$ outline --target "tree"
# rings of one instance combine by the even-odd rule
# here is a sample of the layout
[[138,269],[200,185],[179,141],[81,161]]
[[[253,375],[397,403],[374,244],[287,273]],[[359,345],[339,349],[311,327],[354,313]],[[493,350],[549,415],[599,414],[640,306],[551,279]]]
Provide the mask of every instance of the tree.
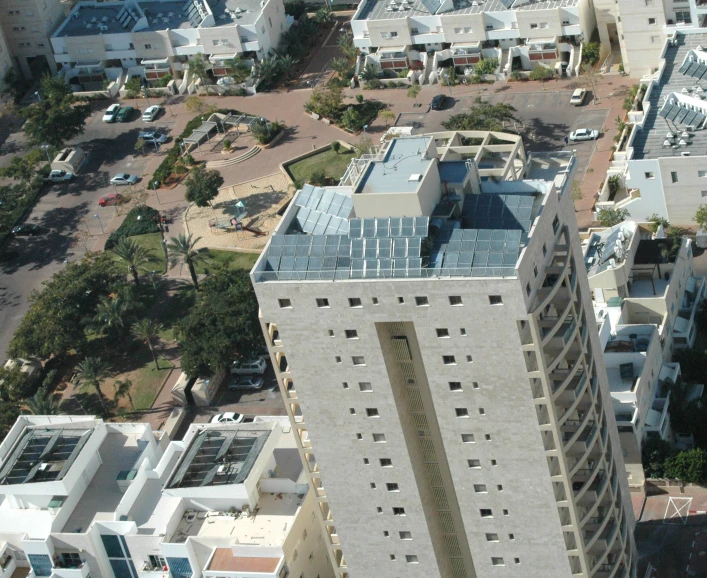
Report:
[[351,69],[351,64],[348,59],[343,57],[335,58],[330,60],[330,66],[333,71],[338,74],[341,79],[345,79],[348,73]]
[[311,174],[309,180],[310,184],[317,186],[324,186],[326,183],[327,177],[326,173],[324,169],[315,169]]
[[31,82],[25,79],[23,74],[19,72],[14,68],[11,68],[4,76],[3,81],[5,88],[4,92],[11,96],[15,104],[19,104],[22,99],[31,86]]
[[597,217],[600,224],[604,227],[611,227],[620,223],[630,216],[628,209],[618,208],[603,208],[599,210]]
[[662,226],[664,230],[669,229],[670,225],[669,221],[655,213],[654,212],[651,216],[646,218],[646,220],[649,224],[649,228],[653,234],[656,234],[660,226]]
[[109,376],[109,372],[107,364],[97,357],[86,357],[82,362],[77,365],[77,376],[80,382],[82,389],[87,388],[94,388],[105,413],[107,413],[103,394],[101,386]]
[[659,438],[647,438],[643,444],[642,453],[642,463],[646,478],[665,478],[665,462],[673,454],[671,444]]
[[16,421],[20,414],[20,408],[18,402],[3,402],[0,406],[0,437],[4,439]]
[[268,144],[284,129],[284,125],[276,121],[270,122],[264,119],[259,119],[250,124],[251,134],[259,144]]
[[488,74],[494,74],[499,65],[499,61],[498,58],[486,58],[476,63],[474,70],[474,75],[481,77]]
[[666,459],[664,466],[664,476],[671,479],[677,479],[684,483],[692,483],[701,484],[707,481],[707,451],[699,447],[694,449],[680,452]]
[[304,105],[305,111],[311,113],[313,112],[325,118],[336,119],[340,118],[343,99],[343,93],[341,88],[337,87],[332,87],[326,89],[318,88],[314,89],[309,101]]
[[197,302],[186,317],[177,323],[176,335],[182,345],[181,368],[190,377],[201,375],[211,375],[219,370],[227,370],[235,358],[248,359],[253,357],[263,350],[264,344],[258,317],[258,305],[248,272],[243,269],[230,269],[219,266],[203,283]]
[[696,312],[695,319],[699,329],[703,331],[707,331],[707,300],[703,300],[699,304]]
[[421,86],[417,83],[415,83],[410,86],[407,91],[407,97],[415,100],[415,104],[417,102],[417,98],[421,90]]
[[338,47],[343,55],[351,61],[355,60],[358,54],[358,50],[354,43],[353,38],[351,34],[347,32],[348,33],[340,35],[337,41]]
[[204,101],[199,97],[195,95],[191,95],[193,96],[188,96],[185,100],[185,108],[191,112],[202,114],[204,110],[205,106]]
[[279,61],[274,58],[266,58],[255,63],[253,72],[255,77],[259,79],[265,88],[271,86],[276,76],[281,70]]
[[93,325],[100,333],[108,335],[113,331],[119,339],[123,339],[125,323],[128,313],[128,304],[124,299],[119,296],[109,296],[104,298],[98,303],[93,320]]
[[380,112],[378,116],[383,120],[385,121],[386,127],[387,128],[389,124],[389,122],[395,120],[396,116],[390,109],[385,109]]
[[345,128],[353,132],[361,130],[365,122],[358,108],[348,107],[341,118],[341,122]]
[[86,343],[85,327],[80,321],[85,317],[92,317],[100,300],[104,297],[119,290],[125,283],[125,277],[117,268],[112,257],[106,254],[89,253],[85,258],[78,262],[69,263],[49,280],[44,282],[43,290],[31,292],[29,309],[12,338],[9,350],[10,357],[35,357],[46,359],[52,356],[62,356],[72,349],[78,350],[84,347]]
[[208,73],[206,64],[201,53],[196,53],[193,58],[189,60],[189,71],[200,80],[201,84],[206,87],[208,77]]
[[138,152],[144,156],[146,143],[144,139],[142,138],[138,138],[134,146],[134,150]]
[[132,77],[126,82],[125,87],[126,92],[125,99],[137,99],[140,94],[141,86],[140,77]]
[[135,411],[135,407],[133,399],[131,390],[132,386],[132,381],[128,379],[124,380],[116,380],[113,384],[114,392],[115,390],[114,397],[116,401],[123,398],[127,398],[132,410]]
[[321,26],[331,21],[333,16],[331,8],[325,5],[318,9],[313,18],[313,20],[317,25]]
[[364,68],[360,75],[361,79],[365,81],[370,81],[378,79],[379,73],[378,69],[373,63],[367,63]]
[[284,54],[286,55],[279,56],[277,60],[277,64],[278,70],[282,72],[286,80],[290,80],[294,76],[296,72],[295,67],[298,61],[290,54]]
[[287,0],[284,2],[285,14],[293,16],[294,20],[298,20],[302,14],[306,13],[306,4],[304,0]]
[[550,68],[543,66],[538,66],[532,70],[529,76],[529,80],[539,80],[544,81],[549,79],[553,77],[553,72]]
[[517,121],[516,117],[512,114],[517,110],[512,106],[505,103],[491,104],[477,97],[472,107],[470,108],[468,113],[454,115],[446,121],[442,122],[442,126],[448,130],[460,130],[465,131],[472,130],[495,131],[502,131],[507,130],[503,124],[507,122]]
[[37,167],[46,162],[46,156],[41,149],[37,148],[32,150],[23,156],[14,156],[7,167],[0,168],[0,176],[12,178],[29,184],[37,174]]
[[60,413],[59,409],[60,405],[54,398],[51,392],[46,388],[40,388],[33,396],[24,402],[27,410],[30,413],[34,415],[56,415]]
[[703,204],[699,206],[697,211],[693,219],[697,224],[699,229],[703,229],[707,227],[707,205]]
[[588,43],[584,43],[582,47],[582,63],[587,64],[591,66],[597,63],[599,59],[600,55],[600,43],[590,42]]
[[168,250],[170,254],[170,266],[174,267],[178,263],[187,266],[194,285],[197,291],[199,290],[198,280],[195,268],[197,264],[209,261],[205,254],[201,253],[195,248],[197,243],[201,240],[201,237],[193,238],[191,233],[187,235],[181,234],[176,237],[172,237],[168,246]]
[[330,146],[331,146],[332,151],[334,151],[338,156],[341,145],[339,141],[333,141]]
[[144,318],[132,325],[131,330],[132,334],[138,339],[141,340],[147,344],[154,361],[156,370],[159,370],[157,355],[152,342],[153,338],[163,329],[163,325],[148,318]]
[[597,96],[596,87],[602,76],[589,64],[582,64],[581,69],[582,73],[581,78],[582,83],[587,87],[591,89],[593,101],[595,104],[599,102]]
[[122,237],[111,250],[114,255],[127,266],[128,270],[133,277],[135,284],[139,287],[139,272],[144,269],[146,265],[150,262],[151,252],[136,241],[127,237]]
[[44,77],[40,84],[41,100],[23,109],[22,114],[26,120],[23,129],[30,145],[49,145],[57,149],[62,147],[65,142],[74,138],[83,133],[86,120],[91,113],[89,104],[75,104],[75,100],[69,86],[61,78]]
[[211,205],[211,201],[218,196],[219,188],[224,184],[224,180],[220,173],[216,170],[207,170],[202,164],[193,169],[185,181],[186,189],[185,197],[187,201],[192,202],[199,207],[206,207]]
[[364,135],[355,146],[355,154],[357,158],[365,154],[372,154],[374,151],[374,147],[372,141],[368,135]]
[[36,382],[32,380],[28,377],[27,373],[22,371],[19,363],[11,367],[0,367],[0,401],[3,403],[10,401],[18,401],[32,394],[33,386],[36,386]]

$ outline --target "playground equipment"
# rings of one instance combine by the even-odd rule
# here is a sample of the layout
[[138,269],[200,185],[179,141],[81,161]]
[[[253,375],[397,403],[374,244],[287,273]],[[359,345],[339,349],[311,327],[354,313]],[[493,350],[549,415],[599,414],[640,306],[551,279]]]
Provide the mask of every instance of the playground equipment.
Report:
[[259,230],[246,225],[243,221],[247,215],[244,203],[239,200],[234,205],[236,210],[234,215],[217,218],[209,220],[209,226],[212,232],[215,230],[236,231],[247,231],[252,233],[257,236],[263,236],[266,234]]

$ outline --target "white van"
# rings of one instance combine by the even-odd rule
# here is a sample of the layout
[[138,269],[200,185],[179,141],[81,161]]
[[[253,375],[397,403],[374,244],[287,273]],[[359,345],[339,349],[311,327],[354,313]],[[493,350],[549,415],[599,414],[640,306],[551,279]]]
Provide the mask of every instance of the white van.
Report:
[[234,361],[232,364],[230,371],[232,375],[252,375],[257,374],[261,375],[265,373],[267,366],[266,362],[261,358],[256,358],[244,362]]

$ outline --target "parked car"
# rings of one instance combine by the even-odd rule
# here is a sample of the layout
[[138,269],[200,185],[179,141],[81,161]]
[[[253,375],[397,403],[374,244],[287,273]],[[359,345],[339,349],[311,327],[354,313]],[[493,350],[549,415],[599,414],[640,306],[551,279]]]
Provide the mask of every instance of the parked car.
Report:
[[127,173],[119,173],[113,177],[110,181],[111,184],[116,185],[130,185],[134,184],[138,181],[138,177],[135,175],[131,175]]
[[431,110],[441,110],[447,102],[447,96],[443,94],[437,94],[432,100],[430,106]]
[[581,128],[583,129],[578,129],[571,133],[569,137],[569,141],[583,141],[594,140],[598,138],[599,133],[596,129],[591,129]]
[[267,366],[266,362],[261,358],[257,358],[242,362],[238,361],[234,361],[230,370],[231,374],[238,375],[254,375],[258,374],[261,375],[265,373]]
[[583,104],[585,98],[587,93],[586,89],[579,88],[574,91],[570,100],[571,105],[579,106]]
[[103,207],[107,206],[111,206],[120,204],[124,199],[122,195],[118,193],[111,193],[100,198],[98,202],[99,206]]
[[41,234],[41,229],[38,225],[30,223],[26,223],[17,226],[13,228],[11,232],[13,236],[36,236]]
[[262,389],[264,382],[263,377],[253,376],[243,376],[229,383],[228,388],[230,390],[258,390]]
[[134,110],[132,106],[128,106],[126,107],[120,108],[115,118],[115,122],[128,122]]
[[142,116],[142,120],[146,122],[152,122],[159,114],[161,107],[157,105],[154,105],[149,107],[143,112]]
[[119,104],[111,104],[105,112],[103,116],[103,122],[111,123],[116,121],[116,117],[121,108]]
[[243,422],[245,416],[234,412],[224,412],[226,413],[214,415],[211,419],[209,423],[222,423],[226,424],[239,423]]
[[63,182],[70,181],[74,176],[74,174],[70,172],[62,170],[53,170],[48,174],[47,180],[53,182]]
[[140,138],[150,143],[154,143],[163,144],[168,140],[168,136],[159,132],[155,131],[143,131],[138,134],[138,138]]

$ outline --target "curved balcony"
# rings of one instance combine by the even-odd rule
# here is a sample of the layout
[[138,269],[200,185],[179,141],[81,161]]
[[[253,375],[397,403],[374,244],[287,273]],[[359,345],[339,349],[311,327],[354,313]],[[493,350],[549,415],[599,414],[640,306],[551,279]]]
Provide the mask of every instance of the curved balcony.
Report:
[[[590,432],[589,436],[585,442],[586,447],[586,451],[580,456],[570,472],[570,479],[574,476],[575,471],[579,470],[581,466],[586,464],[591,461],[590,456],[597,461],[597,464],[602,461],[601,446],[596,442],[599,439],[597,426],[595,425]],[[594,469],[596,471],[596,465]]]
[[610,520],[614,518],[614,513],[613,508],[608,508],[606,516],[598,524],[588,523],[583,529],[583,539],[589,534],[589,541],[585,540],[585,547],[586,551],[590,551],[602,534],[609,523]]
[[[610,511],[606,514],[611,516],[611,508],[613,507],[610,494],[607,492],[608,484],[604,484],[601,493],[597,493],[597,499],[580,520],[580,527],[583,527],[593,516],[599,507],[607,505]],[[605,499],[608,495],[609,499]]]
[[547,281],[549,275],[557,276],[554,282],[550,287],[543,287],[539,289],[536,298],[537,306],[532,310],[532,314],[536,315],[543,311],[563,285],[570,263],[570,259],[568,257],[561,268],[553,266],[547,268],[546,279]]
[[560,385],[558,386],[551,385],[553,402],[556,402],[557,398],[563,393],[568,386],[574,388],[577,386],[577,380],[581,379],[581,374],[585,373],[583,369],[583,365],[578,358],[570,369],[564,369],[560,370],[556,369],[550,373],[550,380],[554,383],[562,379]]
[[600,469],[599,472],[595,473],[593,478],[589,478],[582,486],[575,490],[575,489],[581,482],[574,482],[573,485],[574,496],[577,504],[581,502],[595,503],[599,496],[603,494],[609,484],[609,477],[605,470]]
[[[607,557],[614,547],[620,534],[619,530],[621,525],[621,519],[617,519],[604,527],[602,534],[603,534],[599,539],[593,538],[596,540],[592,545],[587,547],[587,551],[594,550],[601,550],[604,552],[597,562],[591,570],[590,575],[595,576],[599,569],[605,562]],[[617,556],[618,560],[621,560],[622,556]]]
[[[591,423],[591,425],[596,427],[595,416],[593,411],[588,411],[581,421],[575,420],[567,420],[562,427],[562,438],[564,451],[567,452],[574,445],[578,442],[585,442],[594,436],[596,432],[591,428],[587,431],[587,425]],[[583,452],[586,448],[586,444],[581,451]]]
[[[566,390],[555,402],[557,406],[563,403],[568,403],[572,404],[568,408],[558,420],[558,425],[563,425],[575,410],[579,409],[581,403],[591,407],[591,398],[584,395],[587,390],[589,380],[585,371],[579,379],[577,384],[572,390]],[[582,409],[588,409],[587,406]]]
[[562,332],[558,331],[551,341],[543,347],[543,356],[554,357],[550,363],[546,362],[546,366],[550,372],[566,355],[572,345],[577,343],[575,339],[578,331],[578,323],[574,317],[572,320],[561,325]]
[[538,324],[541,329],[541,345],[545,345],[553,338],[560,328],[566,323],[568,315],[573,311],[573,299],[568,299],[564,308],[557,316],[551,317],[546,317],[538,321]]

